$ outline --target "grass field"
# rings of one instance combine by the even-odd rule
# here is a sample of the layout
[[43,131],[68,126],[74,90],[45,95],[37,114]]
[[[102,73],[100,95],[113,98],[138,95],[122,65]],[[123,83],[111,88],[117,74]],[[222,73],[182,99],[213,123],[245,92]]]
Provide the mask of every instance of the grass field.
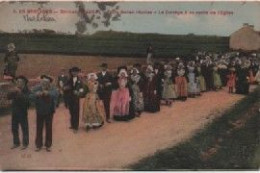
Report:
[[175,147],[166,149],[158,152],[151,156],[142,160],[137,163],[130,166],[130,169],[137,170],[160,170],[189,169],[193,170],[208,169],[231,169],[236,170],[247,169],[251,169],[255,170],[259,168],[260,161],[259,157],[260,145],[259,146],[260,132],[259,125],[260,121],[258,112],[260,100],[259,101],[260,91],[260,87],[257,90],[235,105],[231,110],[227,111],[224,115],[217,119],[205,129],[198,133],[191,139]]
[[152,44],[155,50],[155,57],[167,58],[175,56],[189,56],[199,50],[213,51],[217,52],[229,50],[229,38],[227,37],[210,36],[182,35],[171,35],[149,34],[139,34],[122,32],[106,31],[102,32],[98,32],[92,35],[88,35],[80,37],[73,35],[43,34],[6,34],[4,33],[0,34],[0,52],[4,51],[8,43],[13,42],[15,43],[19,52],[26,53],[48,53],[71,54],[102,55],[100,56],[125,56],[129,57],[133,56],[137,57],[146,56],[146,49],[150,43]]

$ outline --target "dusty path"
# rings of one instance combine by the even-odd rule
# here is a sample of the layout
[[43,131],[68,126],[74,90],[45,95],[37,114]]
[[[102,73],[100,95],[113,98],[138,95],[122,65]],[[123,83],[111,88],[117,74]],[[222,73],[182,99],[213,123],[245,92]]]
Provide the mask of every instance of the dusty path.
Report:
[[137,118],[128,123],[122,122],[114,122],[111,124],[106,124],[103,128],[87,132],[83,129],[82,124],[78,134],[74,134],[69,128],[69,114],[62,104],[54,116],[53,129],[54,127],[53,138],[53,145],[52,152],[49,153],[44,150],[38,153],[34,151],[35,147],[34,143],[35,135],[35,114],[34,110],[30,110],[29,116],[30,134],[30,145],[28,149],[22,152],[20,149],[12,150],[9,148],[12,144],[11,125],[11,116],[0,117],[0,168],[6,170],[6,169],[25,170],[102,170],[113,170],[122,169],[128,165],[136,162],[142,158],[151,155],[159,149],[163,149],[176,144],[191,137],[198,130],[204,127],[204,125],[211,122],[215,117],[220,116],[222,112],[244,97],[240,95],[228,94],[226,89],[218,92],[209,92],[204,94],[199,98],[189,99],[185,102],[175,102],[172,107],[163,106],[160,112],[155,114],[143,113],[141,118]]

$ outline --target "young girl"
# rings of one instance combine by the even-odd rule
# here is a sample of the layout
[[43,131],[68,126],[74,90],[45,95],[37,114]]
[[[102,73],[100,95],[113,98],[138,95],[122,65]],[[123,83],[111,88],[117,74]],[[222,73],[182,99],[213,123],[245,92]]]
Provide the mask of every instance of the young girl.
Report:
[[171,106],[172,102],[172,99],[176,99],[177,98],[176,94],[175,89],[172,78],[172,67],[169,65],[167,65],[164,73],[163,86],[162,98],[165,100],[166,104],[167,105]]
[[97,91],[99,83],[97,81],[97,76],[95,73],[92,73],[88,74],[88,79],[87,84],[89,91],[90,92],[86,95],[83,108],[83,120],[85,124],[86,130],[88,130],[91,128],[96,128],[101,127],[104,123],[105,111],[104,106],[102,100],[100,100],[97,94]]
[[235,86],[236,76],[235,72],[235,68],[230,68],[230,74],[226,77],[228,78],[227,85],[228,89],[229,87],[229,93],[233,93],[235,91],[233,91]]

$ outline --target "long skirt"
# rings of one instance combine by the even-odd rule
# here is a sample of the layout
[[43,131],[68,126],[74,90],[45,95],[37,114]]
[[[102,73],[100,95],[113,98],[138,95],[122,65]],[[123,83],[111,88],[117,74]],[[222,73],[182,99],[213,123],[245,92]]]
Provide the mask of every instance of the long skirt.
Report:
[[236,93],[239,94],[248,94],[249,92],[249,84],[247,80],[238,80],[236,83]]
[[112,115],[114,119],[114,120],[119,121],[127,121],[134,118],[134,117],[130,112],[130,95],[129,90],[128,88],[124,88],[122,89],[118,89],[114,91],[112,91],[110,106],[110,115]]
[[222,84],[220,76],[218,73],[214,72],[213,74],[213,78],[214,88],[218,89],[222,87]]
[[186,97],[188,96],[187,87],[188,89],[187,84],[187,79],[183,76],[179,76],[175,77],[176,90],[177,96],[177,97],[182,98],[182,97]]
[[205,78],[201,75],[200,74],[198,81],[199,79],[200,89],[201,93],[202,92],[206,91],[206,87]]
[[191,95],[197,94],[198,86],[195,80],[195,74],[193,73],[189,73],[188,76],[189,81],[188,86],[188,94]]
[[136,112],[142,112],[144,109],[144,102],[143,95],[140,91],[140,89],[138,85],[136,84],[134,84],[133,86],[132,84],[133,98],[132,98],[134,110]]
[[173,83],[169,84],[168,82],[165,82],[163,86],[162,99],[176,99],[177,97],[176,90],[175,92],[175,87]]
[[256,80],[255,79],[254,74],[253,76],[253,71],[249,71],[249,82],[250,84],[254,84]]
[[90,127],[90,128],[94,127],[98,127],[102,126],[104,122],[105,112],[104,106],[102,100],[98,100],[97,97],[97,95],[93,93],[88,93],[85,99],[83,110],[83,120],[85,124],[86,127]]

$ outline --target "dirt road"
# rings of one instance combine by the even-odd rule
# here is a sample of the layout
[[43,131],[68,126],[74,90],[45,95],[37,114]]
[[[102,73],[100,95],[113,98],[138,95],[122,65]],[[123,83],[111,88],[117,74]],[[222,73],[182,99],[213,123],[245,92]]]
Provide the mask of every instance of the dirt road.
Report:
[[84,170],[114,170],[123,169],[128,165],[136,162],[142,158],[154,154],[157,150],[166,148],[177,144],[182,141],[186,140],[196,133],[197,130],[201,129],[228,108],[244,97],[240,95],[228,94],[226,90],[222,90],[218,92],[209,92],[198,98],[193,98],[189,99],[185,102],[176,102],[170,107],[163,106],[160,112],[155,114],[143,113],[141,117],[135,119],[130,122],[114,122],[110,124],[106,124],[100,129],[87,132],[84,129],[82,124],[78,133],[74,134],[69,128],[69,114],[62,104],[58,109],[54,117],[53,126],[53,143],[52,152],[49,153],[44,150],[37,152],[34,151],[35,147],[34,143],[35,137],[35,110],[30,110],[29,115],[30,137],[30,145],[28,149],[24,151],[19,149],[11,150],[12,141],[11,128],[11,116],[5,116],[0,118],[0,168],[4,170]]

